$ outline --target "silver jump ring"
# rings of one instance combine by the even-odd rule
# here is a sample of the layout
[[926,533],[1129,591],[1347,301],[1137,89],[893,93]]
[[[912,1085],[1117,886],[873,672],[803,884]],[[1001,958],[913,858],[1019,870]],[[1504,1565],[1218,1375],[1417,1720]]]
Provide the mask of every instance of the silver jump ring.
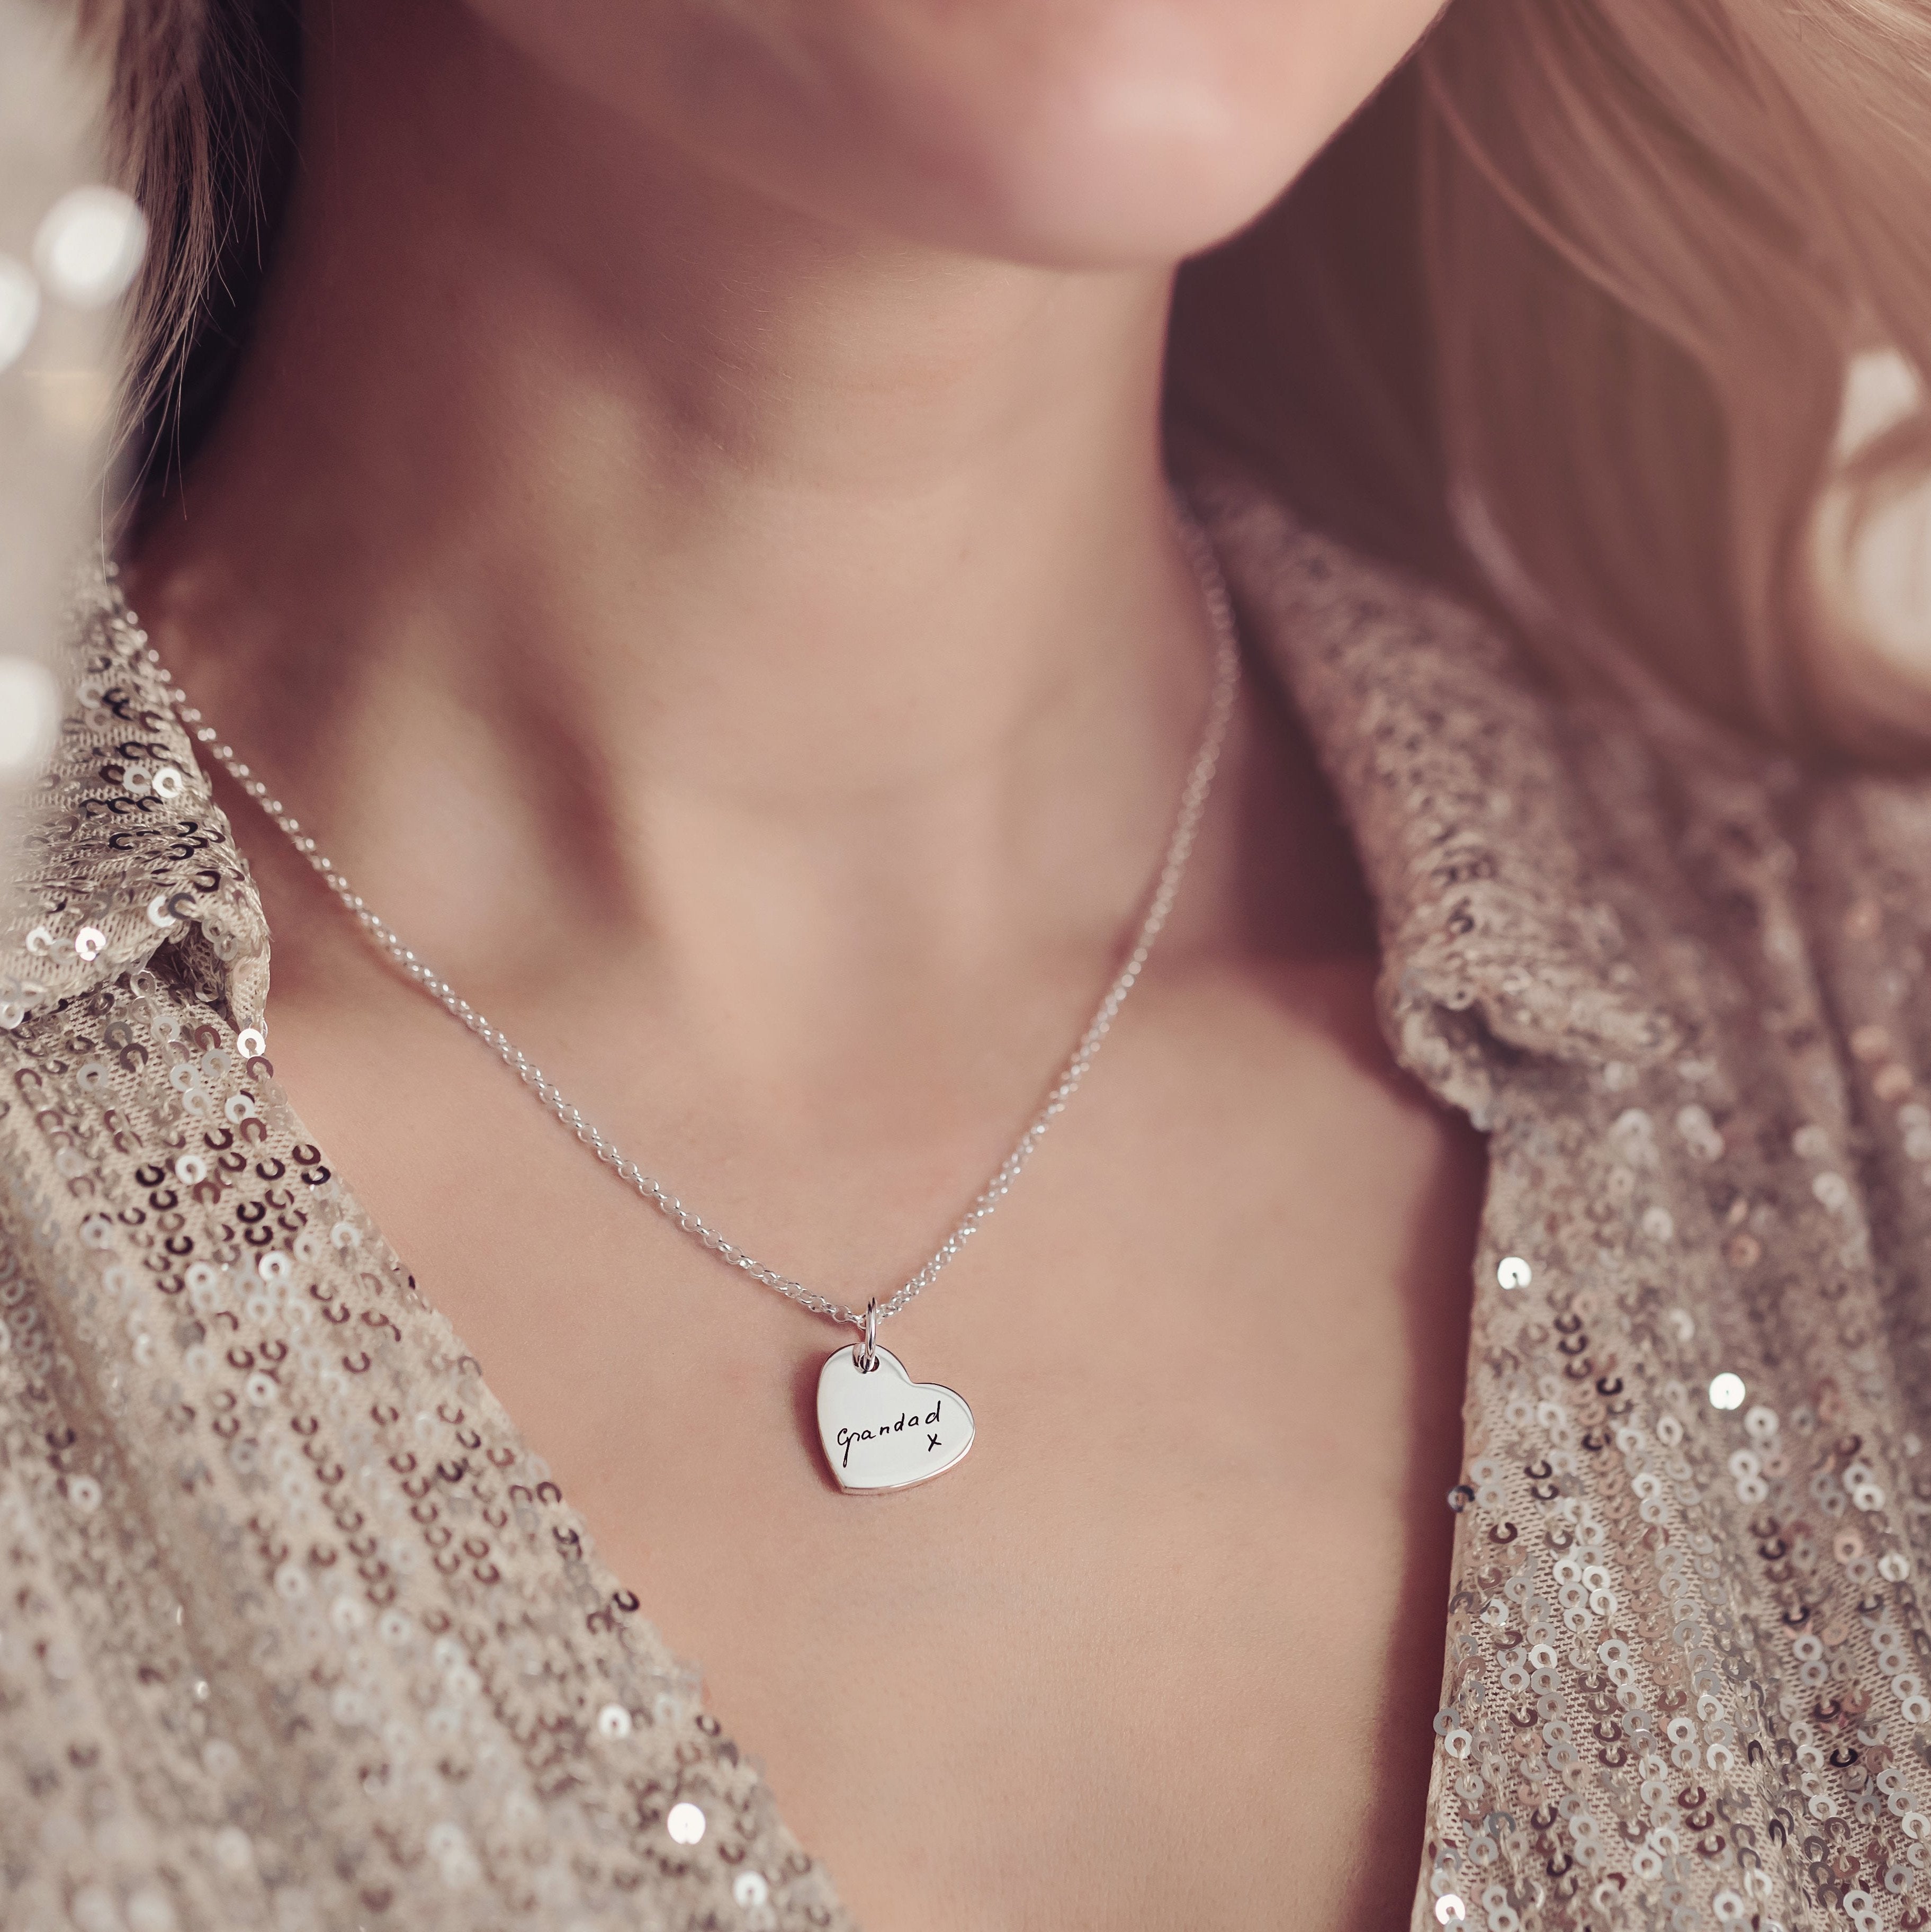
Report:
[[868,1301],[864,1322],[865,1337],[862,1343],[854,1346],[853,1352],[856,1365],[862,1373],[871,1372],[878,1365],[876,1335],[880,1317],[879,1303],[875,1297]]

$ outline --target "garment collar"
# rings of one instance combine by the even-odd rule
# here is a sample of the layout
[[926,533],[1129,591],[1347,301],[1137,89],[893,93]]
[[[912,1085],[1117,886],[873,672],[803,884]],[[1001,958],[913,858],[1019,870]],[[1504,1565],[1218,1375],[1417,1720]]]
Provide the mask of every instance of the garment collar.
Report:
[[1603,842],[1591,836],[1591,809],[1578,777],[1564,711],[1510,641],[1463,604],[1307,528],[1251,480],[1209,466],[1192,479],[1190,494],[1228,574],[1252,646],[1274,668],[1290,694],[1348,820],[1379,919],[1383,1022],[1398,1053],[1436,1090],[1483,1120],[1498,1072],[1522,1054],[1641,1065],[1662,1058],[1678,1042],[1679,1028],[1636,962],[1640,937],[1604,898]]
[[65,713],[39,784],[25,801],[11,887],[0,913],[0,1027],[11,1028],[132,970],[151,968],[176,975],[242,1028],[261,1025],[268,983],[268,938],[259,896],[169,698],[167,682],[113,580],[97,578],[79,594],[69,628]]

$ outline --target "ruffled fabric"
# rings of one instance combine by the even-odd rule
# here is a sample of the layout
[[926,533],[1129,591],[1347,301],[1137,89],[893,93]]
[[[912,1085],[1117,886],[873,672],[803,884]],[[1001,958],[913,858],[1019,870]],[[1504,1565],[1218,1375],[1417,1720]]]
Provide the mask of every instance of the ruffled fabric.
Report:
[[268,991],[268,936],[259,898],[147,648],[113,580],[95,578],[76,598],[67,668],[72,699],[41,783],[25,801],[16,876],[0,904],[0,1029],[10,1030],[149,963],[163,947],[174,953],[173,968],[208,1004],[219,1005],[238,1029],[260,1026]]

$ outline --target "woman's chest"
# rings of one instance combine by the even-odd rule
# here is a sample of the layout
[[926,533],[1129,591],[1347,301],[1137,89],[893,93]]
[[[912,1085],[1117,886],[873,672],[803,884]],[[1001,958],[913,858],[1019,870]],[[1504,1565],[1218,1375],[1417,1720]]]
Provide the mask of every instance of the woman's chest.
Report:
[[[439,1082],[450,1114],[409,1126],[323,1088],[310,1105],[334,1113],[331,1151],[481,1362],[493,1388],[586,1519],[602,1556],[676,1651],[700,1663],[718,1720],[765,1768],[784,1817],[868,1924],[1243,1925],[1289,1906],[1307,1923],[1378,1923],[1408,1893],[1438,1679],[1469,1253],[1480,1165],[1469,1143],[1396,1084],[1294,1042],[1208,1030],[1125,1051],[1108,1104],[1009,1202],[972,1252],[882,1334],[914,1378],[957,1388],[977,1420],[970,1456],[933,1484],[879,1498],[841,1495],[822,1461],[813,1406],[820,1362],[852,1334],[809,1318],[685,1245],[526,1106],[497,1111],[491,1083]],[[1299,1078],[1264,1063],[1287,1051]]]
[[[1234,1927],[1290,1907],[1312,1924],[1383,1924],[1408,1892],[1439,1673],[1447,1539],[1442,1483],[1416,1472],[1454,1453],[1415,1442],[1414,1418],[1369,1397],[1346,1420],[1382,1434],[1364,1450],[1314,1417],[1299,1376],[1221,1369],[1175,1396],[1174,1366],[1116,1346],[1095,1363],[976,1380],[980,1436],[968,1460],[930,1490],[859,1502],[796,1480],[787,1443],[766,1436],[764,1466],[733,1459],[706,1485],[637,1490],[616,1476],[584,1502],[611,1561],[676,1649],[702,1662],[710,1703],[729,1733],[763,1762],[787,1822],[829,1870],[862,1925]],[[639,1431],[643,1466],[676,1467]],[[1393,1844],[1404,1856],[1365,1870],[1369,1847]]]

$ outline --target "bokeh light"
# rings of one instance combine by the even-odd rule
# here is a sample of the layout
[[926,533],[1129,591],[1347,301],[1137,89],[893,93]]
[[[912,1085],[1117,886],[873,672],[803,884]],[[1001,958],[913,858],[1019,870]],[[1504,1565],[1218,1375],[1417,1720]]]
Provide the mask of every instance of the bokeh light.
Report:
[[9,367],[23,352],[33,334],[40,314],[40,297],[38,284],[31,271],[22,263],[10,256],[0,255],[0,370]]
[[0,655],[0,778],[9,777],[38,763],[53,734],[58,709],[58,692],[52,674],[41,664],[22,656]]
[[75,189],[58,200],[40,225],[34,245],[34,261],[50,292],[66,302],[82,308],[100,308],[118,298],[130,284],[139,268],[146,248],[147,225],[139,208],[128,196],[109,187],[95,185]]

